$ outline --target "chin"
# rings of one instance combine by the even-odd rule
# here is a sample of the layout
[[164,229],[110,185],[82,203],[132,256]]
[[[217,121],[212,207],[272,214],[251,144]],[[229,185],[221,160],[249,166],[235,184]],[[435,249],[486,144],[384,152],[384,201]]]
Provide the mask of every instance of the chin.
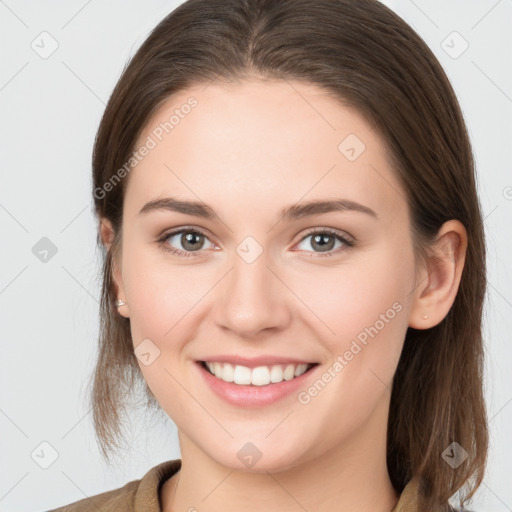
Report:
[[304,462],[304,458],[297,459],[298,449],[292,447],[287,451],[281,451],[281,453],[272,446],[260,447],[255,443],[248,442],[242,444],[240,448],[233,449],[234,456],[229,456],[225,448],[220,454],[210,453],[210,457],[218,463],[234,471],[260,474],[265,473],[277,473],[289,470]]

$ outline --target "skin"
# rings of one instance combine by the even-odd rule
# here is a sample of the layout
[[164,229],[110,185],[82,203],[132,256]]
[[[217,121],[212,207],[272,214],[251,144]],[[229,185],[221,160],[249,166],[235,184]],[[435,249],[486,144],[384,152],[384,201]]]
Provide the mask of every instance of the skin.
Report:
[[[127,303],[118,313],[130,319],[134,348],[148,337],[161,353],[150,365],[139,364],[142,373],[158,402],[178,427],[182,467],[161,489],[162,508],[165,512],[206,511],[362,511],[389,512],[399,501],[386,468],[386,434],[391,386],[408,326],[423,329],[437,325],[447,314],[456,296],[468,243],[463,224],[452,219],[441,227],[437,266],[415,261],[406,196],[391,168],[384,142],[356,111],[349,109],[314,85],[296,81],[266,81],[256,77],[236,84],[215,83],[189,88],[168,99],[146,126],[135,147],[139,147],[154,128],[194,95],[199,104],[129,173],[123,212],[122,252],[113,269],[118,296]],[[272,354],[319,362],[325,372],[365,328],[371,326],[397,302],[403,307],[306,406],[293,394],[269,406],[248,409],[223,402],[199,377],[194,361],[223,352],[249,356]],[[347,198],[373,209],[378,217],[355,211],[331,212],[295,220],[278,221],[280,209],[303,200]],[[139,215],[140,209],[149,201],[171,196],[209,204],[222,220],[208,220],[177,212],[161,210]],[[168,230],[183,227],[202,231],[207,237],[188,250],[197,256],[182,257],[171,254],[156,240]],[[329,237],[331,257],[326,257],[310,232],[327,226],[356,240],[353,248]],[[364,153],[351,162],[337,148],[348,134],[355,134],[365,145]],[[264,249],[251,265],[238,256],[235,248],[249,235]],[[236,454],[249,441],[263,454],[255,465],[248,469]],[[101,222],[102,239],[108,247],[114,236],[109,222]],[[185,251],[179,234],[165,240],[166,246]]]

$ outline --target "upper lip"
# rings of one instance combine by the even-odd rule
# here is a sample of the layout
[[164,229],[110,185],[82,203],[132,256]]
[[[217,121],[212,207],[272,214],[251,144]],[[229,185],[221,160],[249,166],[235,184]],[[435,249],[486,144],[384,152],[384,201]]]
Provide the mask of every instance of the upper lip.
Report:
[[230,355],[217,355],[202,359],[199,361],[212,362],[225,362],[236,366],[237,365],[245,366],[250,368],[254,368],[260,366],[269,366],[281,364],[295,364],[293,365],[302,364],[316,364],[315,362],[286,357],[267,355],[252,358]]

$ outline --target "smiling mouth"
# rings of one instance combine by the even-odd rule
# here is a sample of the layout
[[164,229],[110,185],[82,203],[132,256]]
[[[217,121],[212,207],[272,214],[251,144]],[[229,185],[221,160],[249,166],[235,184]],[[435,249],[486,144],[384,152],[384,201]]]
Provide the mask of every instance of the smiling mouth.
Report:
[[199,361],[200,365],[213,376],[225,382],[232,383],[243,386],[265,386],[295,379],[308,372],[319,363],[287,364],[263,365],[255,368],[251,368],[241,365],[235,365],[228,363]]

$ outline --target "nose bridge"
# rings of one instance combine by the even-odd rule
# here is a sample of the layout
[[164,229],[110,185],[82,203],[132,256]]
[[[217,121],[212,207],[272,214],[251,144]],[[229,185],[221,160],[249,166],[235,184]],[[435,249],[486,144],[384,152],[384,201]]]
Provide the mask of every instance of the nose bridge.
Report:
[[284,327],[289,320],[289,313],[285,291],[285,287],[279,281],[268,267],[272,266],[269,256],[269,251],[265,251],[255,240],[249,237],[237,247],[232,259],[231,270],[225,278],[221,291],[222,296],[216,301],[216,324],[237,332],[240,336],[251,337],[258,334],[260,330]]

